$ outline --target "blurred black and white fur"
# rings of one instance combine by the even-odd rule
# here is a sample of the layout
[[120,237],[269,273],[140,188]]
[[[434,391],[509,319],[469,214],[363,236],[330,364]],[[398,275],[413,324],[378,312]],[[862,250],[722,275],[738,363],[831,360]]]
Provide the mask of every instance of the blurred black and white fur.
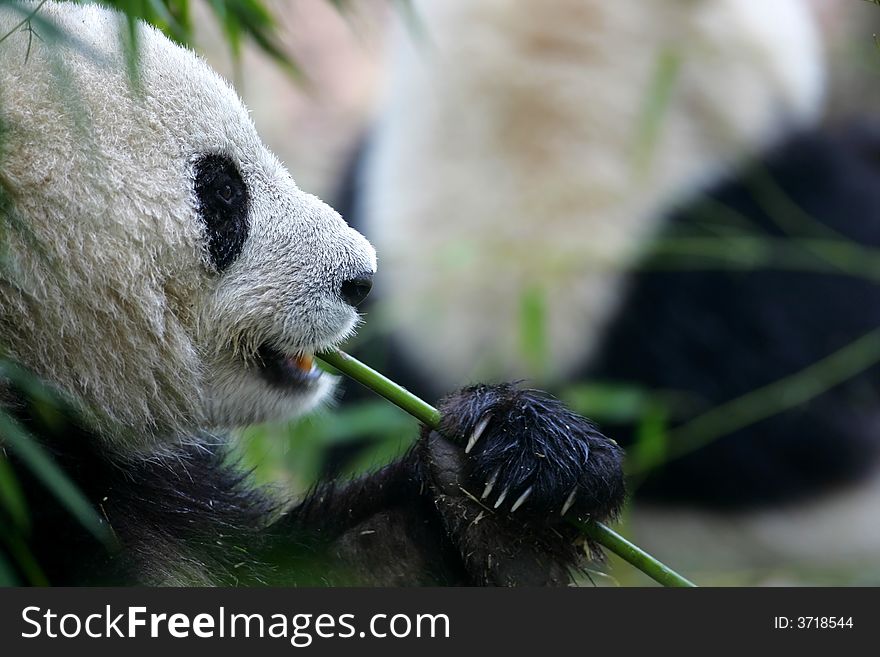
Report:
[[[522,2],[413,2],[422,30],[399,26],[392,38],[386,87],[379,109],[344,183],[341,211],[384,254],[371,309],[390,329],[383,347],[391,373],[419,392],[435,395],[465,379],[524,378],[555,390],[583,381],[633,385],[668,403],[671,459],[638,480],[637,498],[708,510],[694,525],[729,537],[728,546],[748,533],[775,559],[781,553],[829,555],[837,532],[808,532],[810,518],[864,520],[875,516],[880,497],[854,484],[876,482],[880,399],[876,366],[870,359],[833,382],[808,369],[854,344],[867,348],[880,324],[880,290],[871,274],[821,255],[822,246],[880,247],[880,123],[864,120],[833,128],[821,126],[824,80],[822,41],[809,3],[798,0],[665,0],[644,4],[565,0],[543,3],[539,12]],[[762,413],[733,401],[802,372],[811,394],[787,404],[778,388],[767,389],[775,411]],[[540,362],[524,357],[522,319],[529,298],[537,301],[546,339]],[[675,513],[668,513],[639,538],[675,546]],[[696,433],[707,428],[705,441],[677,452],[676,429]],[[604,426],[624,443],[635,442],[637,427],[628,421]],[[848,506],[837,492],[853,490],[860,503]],[[685,248],[714,241],[715,255]]]

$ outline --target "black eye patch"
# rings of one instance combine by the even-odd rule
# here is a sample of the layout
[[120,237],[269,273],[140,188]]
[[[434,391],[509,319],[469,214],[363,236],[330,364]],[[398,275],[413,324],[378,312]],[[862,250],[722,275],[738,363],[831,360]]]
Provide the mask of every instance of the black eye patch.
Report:
[[206,227],[207,242],[210,259],[219,272],[224,270],[239,256],[249,232],[249,212],[250,200],[248,188],[234,162],[228,156],[217,154],[202,155],[195,163],[194,170],[195,190],[199,213]]

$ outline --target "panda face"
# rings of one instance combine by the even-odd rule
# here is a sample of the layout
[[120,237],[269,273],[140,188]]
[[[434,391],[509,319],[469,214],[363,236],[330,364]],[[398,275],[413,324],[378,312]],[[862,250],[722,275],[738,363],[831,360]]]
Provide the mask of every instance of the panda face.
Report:
[[[152,28],[140,27],[140,91],[132,88],[118,40],[123,18],[97,5],[49,4],[42,5],[40,13],[79,40],[68,44],[34,42],[28,52],[27,34],[12,33],[0,46],[0,125],[4,126],[0,175],[10,206],[0,205],[5,260],[0,265],[0,343],[10,357],[86,404],[110,444],[157,443],[193,430],[230,427],[294,416],[320,403],[333,388],[333,377],[319,373],[312,361],[314,352],[333,346],[351,334],[359,321],[352,289],[363,290],[376,268],[375,251],[332,208],[298,188],[285,168],[262,144],[243,104],[228,84],[191,52],[175,45]],[[21,17],[0,7],[0,33],[7,33]]]
[[338,214],[317,198],[298,189],[286,172],[274,166],[254,171],[247,161],[238,166],[231,157],[212,155],[197,158],[193,168],[196,208],[203,226],[207,269],[214,278],[201,308],[197,341],[203,346],[208,373],[208,416],[213,425],[232,426],[297,415],[319,403],[332,390],[333,378],[321,373],[314,364],[314,354],[351,336],[359,319],[352,298],[345,291],[352,281],[369,280],[375,270],[375,253],[365,239],[346,225]]

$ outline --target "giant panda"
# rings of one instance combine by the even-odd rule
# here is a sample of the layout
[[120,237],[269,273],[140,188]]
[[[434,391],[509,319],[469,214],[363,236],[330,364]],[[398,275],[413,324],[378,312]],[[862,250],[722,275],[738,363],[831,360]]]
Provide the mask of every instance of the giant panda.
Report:
[[[622,450],[587,421],[544,393],[510,384],[469,386],[442,400],[440,432],[424,430],[414,448],[393,464],[357,480],[321,482],[300,502],[288,501],[277,491],[258,489],[227,455],[231,428],[302,415],[329,399],[337,379],[315,367],[312,355],[346,340],[360,320],[356,307],[369,290],[377,260],[372,246],[319,199],[302,191],[262,142],[234,90],[196,55],[139,23],[134,76],[122,48],[126,18],[95,4],[42,2],[0,7],[0,201],[0,347],[4,356],[0,382],[1,456],[23,492],[30,522],[20,528],[8,508],[0,506],[1,558],[27,581],[69,584],[355,583],[360,584],[567,584],[591,551],[569,520],[613,517],[623,503]],[[50,456],[99,514],[112,537],[111,549],[88,532],[30,466],[22,436]]]
[[[784,520],[795,505],[876,473],[878,410],[877,367],[871,357],[829,382],[814,364],[838,362],[854,343],[866,349],[880,323],[880,292],[875,279],[820,253],[821,248],[880,246],[880,179],[877,162],[878,125],[866,120],[837,129],[820,126],[825,82],[822,43],[809,3],[793,0],[661,0],[649,3],[555,0],[537,9],[524,2],[413,2],[420,30],[398,26],[391,41],[386,89],[340,195],[342,212],[384,255],[371,312],[392,328],[363,347],[363,353],[387,354],[386,368],[414,389],[433,396],[470,377],[524,378],[559,391],[584,383],[613,384],[660,401],[669,443],[654,444],[655,467],[632,478],[637,501],[727,512],[712,527],[744,534],[745,513],[774,507]],[[545,346],[538,359],[524,358],[522,316],[537,313]],[[610,418],[604,426],[629,445],[647,430],[642,417]],[[651,526],[674,546],[675,527],[668,514]],[[836,536],[802,538],[796,540],[826,551]],[[692,250],[714,238],[715,255]],[[877,512],[874,493],[862,521]],[[798,384],[771,385],[799,374]],[[766,515],[756,533],[770,534]],[[771,245],[762,260],[754,245]],[[765,388],[765,398],[746,395]]]

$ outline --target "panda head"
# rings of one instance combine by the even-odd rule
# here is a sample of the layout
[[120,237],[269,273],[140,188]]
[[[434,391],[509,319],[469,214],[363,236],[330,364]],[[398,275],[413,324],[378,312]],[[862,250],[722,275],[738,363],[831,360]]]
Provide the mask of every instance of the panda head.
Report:
[[[333,388],[333,379],[314,368],[310,356],[349,337],[359,320],[355,305],[366,293],[376,266],[374,249],[329,206],[299,189],[285,168],[262,144],[244,106],[229,85],[194,54],[175,45],[150,27],[139,27],[139,70],[135,85],[126,68],[119,35],[125,19],[95,5],[45,4],[39,12],[66,37],[61,43],[43,42],[16,31],[0,45],[0,170],[3,261],[0,265],[0,349],[85,404],[110,442],[155,441],[198,429],[235,426],[295,416],[317,405]],[[0,33],[7,33],[21,18],[9,9],[1,9]]]

